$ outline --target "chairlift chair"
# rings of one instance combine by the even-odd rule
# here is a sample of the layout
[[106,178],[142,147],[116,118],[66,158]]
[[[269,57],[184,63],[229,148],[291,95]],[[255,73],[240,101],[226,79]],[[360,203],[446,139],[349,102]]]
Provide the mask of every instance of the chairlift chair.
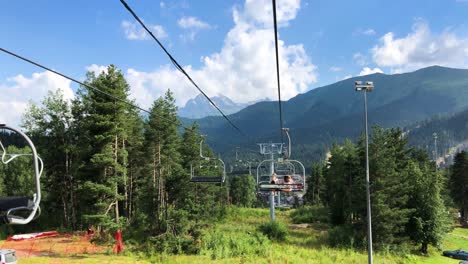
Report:
[[[275,160],[268,159],[261,162],[257,168],[257,182],[259,191],[275,191],[288,190],[292,192],[305,192],[305,169],[302,163],[296,160],[283,160],[279,159]],[[271,174],[269,170],[263,169],[268,167],[267,165],[272,163],[273,161],[274,167],[274,172],[277,176],[278,179],[277,183],[271,183]],[[286,175],[291,176],[293,183],[284,183],[283,180]],[[288,170],[282,169],[277,169],[285,166],[291,169]]]
[[12,154],[7,152],[0,138],[1,158],[1,162],[5,165],[22,156],[32,156],[34,169],[35,187],[35,192],[32,197],[24,196],[4,197],[0,197],[0,224],[15,224],[22,225],[27,224],[38,217],[40,213],[40,207],[39,207],[41,198],[40,179],[43,169],[43,163],[37,154],[36,148],[28,136],[19,130],[9,127],[4,124],[0,124],[0,129],[14,132],[22,136],[28,144],[32,151],[32,154]]
[[[262,192],[273,191],[280,191],[282,190],[290,192],[304,192],[306,188],[305,166],[299,161],[290,159],[291,155],[291,141],[289,133],[289,129],[285,128],[283,129],[286,134],[288,139],[288,147],[283,149],[283,145],[277,142],[278,147],[273,148],[273,143],[271,151],[282,151],[284,155],[282,158],[265,160],[259,163],[257,167],[257,179],[258,191]],[[278,179],[277,183],[271,183],[271,170],[272,168]],[[292,183],[284,183],[283,181],[284,177],[289,175],[292,179]],[[274,166],[271,168],[271,164]]]
[[190,168],[191,176],[190,182],[199,183],[224,183],[226,176],[226,171],[224,162],[221,159],[217,158],[213,158],[204,156],[202,151],[203,139],[200,142],[200,163],[203,162],[210,164],[212,167],[216,168],[219,166],[222,170],[222,174],[221,176],[217,175],[212,175],[206,176],[196,175],[195,171],[195,167],[193,163],[191,165],[191,170]]

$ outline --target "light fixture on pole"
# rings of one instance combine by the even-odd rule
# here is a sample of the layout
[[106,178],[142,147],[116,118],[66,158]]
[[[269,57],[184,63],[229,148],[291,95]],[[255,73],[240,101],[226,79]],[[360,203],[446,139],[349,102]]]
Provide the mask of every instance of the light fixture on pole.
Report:
[[371,213],[370,190],[369,171],[369,163],[368,144],[369,146],[368,139],[368,133],[367,110],[367,98],[366,96],[367,92],[373,91],[374,87],[374,83],[369,81],[365,82],[359,81],[355,81],[355,91],[364,91],[364,102],[365,124],[365,132],[366,154],[366,189],[367,211],[367,227],[368,249],[368,263],[373,264],[372,249],[372,236]]

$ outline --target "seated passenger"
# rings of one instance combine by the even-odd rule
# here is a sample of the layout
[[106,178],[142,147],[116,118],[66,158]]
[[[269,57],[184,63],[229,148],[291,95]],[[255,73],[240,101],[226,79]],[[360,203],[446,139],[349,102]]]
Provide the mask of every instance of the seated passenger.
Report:
[[271,181],[270,184],[276,184],[278,181],[276,173],[273,173],[271,177]]
[[[283,184],[292,184],[295,182],[291,179],[293,178],[289,175],[285,175],[287,176],[284,176]],[[281,191],[287,192],[291,192],[292,190],[292,188],[286,188],[288,189],[284,189]]]

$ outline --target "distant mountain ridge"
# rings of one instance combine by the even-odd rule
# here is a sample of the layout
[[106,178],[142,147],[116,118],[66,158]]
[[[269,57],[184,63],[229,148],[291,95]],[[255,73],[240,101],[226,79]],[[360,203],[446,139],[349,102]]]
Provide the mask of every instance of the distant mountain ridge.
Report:
[[[182,117],[196,119],[205,117],[210,116],[219,116],[220,114],[202,94],[200,94],[193,99],[188,100],[184,107],[181,107],[178,112],[178,115]],[[220,95],[209,98],[227,115],[232,114],[237,112],[241,110],[247,106],[252,103],[236,103],[229,98],[223,95]]]
[[[369,125],[377,124],[384,127],[406,126],[432,117],[436,115],[449,115],[468,109],[468,70],[433,66],[408,73],[388,75],[378,73],[349,79],[315,89],[283,102],[283,113],[284,127],[289,127],[296,150],[293,154],[309,158],[321,155],[330,144],[346,138],[355,138],[362,132],[363,124],[363,94],[354,91],[354,80],[374,81],[375,90],[367,95],[368,101]],[[226,152],[231,149],[232,145],[251,146],[257,142],[280,141],[278,109],[277,102],[261,102],[249,106],[236,113],[229,116],[232,121],[250,137],[243,137],[224,120],[218,117],[208,117],[196,120],[202,132],[207,134],[215,142],[213,146],[217,151]],[[195,120],[182,120],[187,124]]]

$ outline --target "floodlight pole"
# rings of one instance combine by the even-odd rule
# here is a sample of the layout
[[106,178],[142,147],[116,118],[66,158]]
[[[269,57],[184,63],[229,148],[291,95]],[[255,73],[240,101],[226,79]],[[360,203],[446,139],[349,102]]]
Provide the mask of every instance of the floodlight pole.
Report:
[[434,143],[434,153],[435,169],[436,173],[438,168],[437,161],[437,140],[438,136],[437,138],[437,133],[433,133]]
[[365,132],[366,166],[366,189],[367,211],[367,227],[368,249],[368,263],[373,264],[372,249],[372,241],[371,208],[370,195],[369,164],[369,155],[368,144],[369,146],[368,137],[368,128],[367,105],[367,98],[366,94],[374,89],[373,82],[367,82],[364,84],[360,81],[355,81],[355,91],[364,91],[364,101],[365,123]]

